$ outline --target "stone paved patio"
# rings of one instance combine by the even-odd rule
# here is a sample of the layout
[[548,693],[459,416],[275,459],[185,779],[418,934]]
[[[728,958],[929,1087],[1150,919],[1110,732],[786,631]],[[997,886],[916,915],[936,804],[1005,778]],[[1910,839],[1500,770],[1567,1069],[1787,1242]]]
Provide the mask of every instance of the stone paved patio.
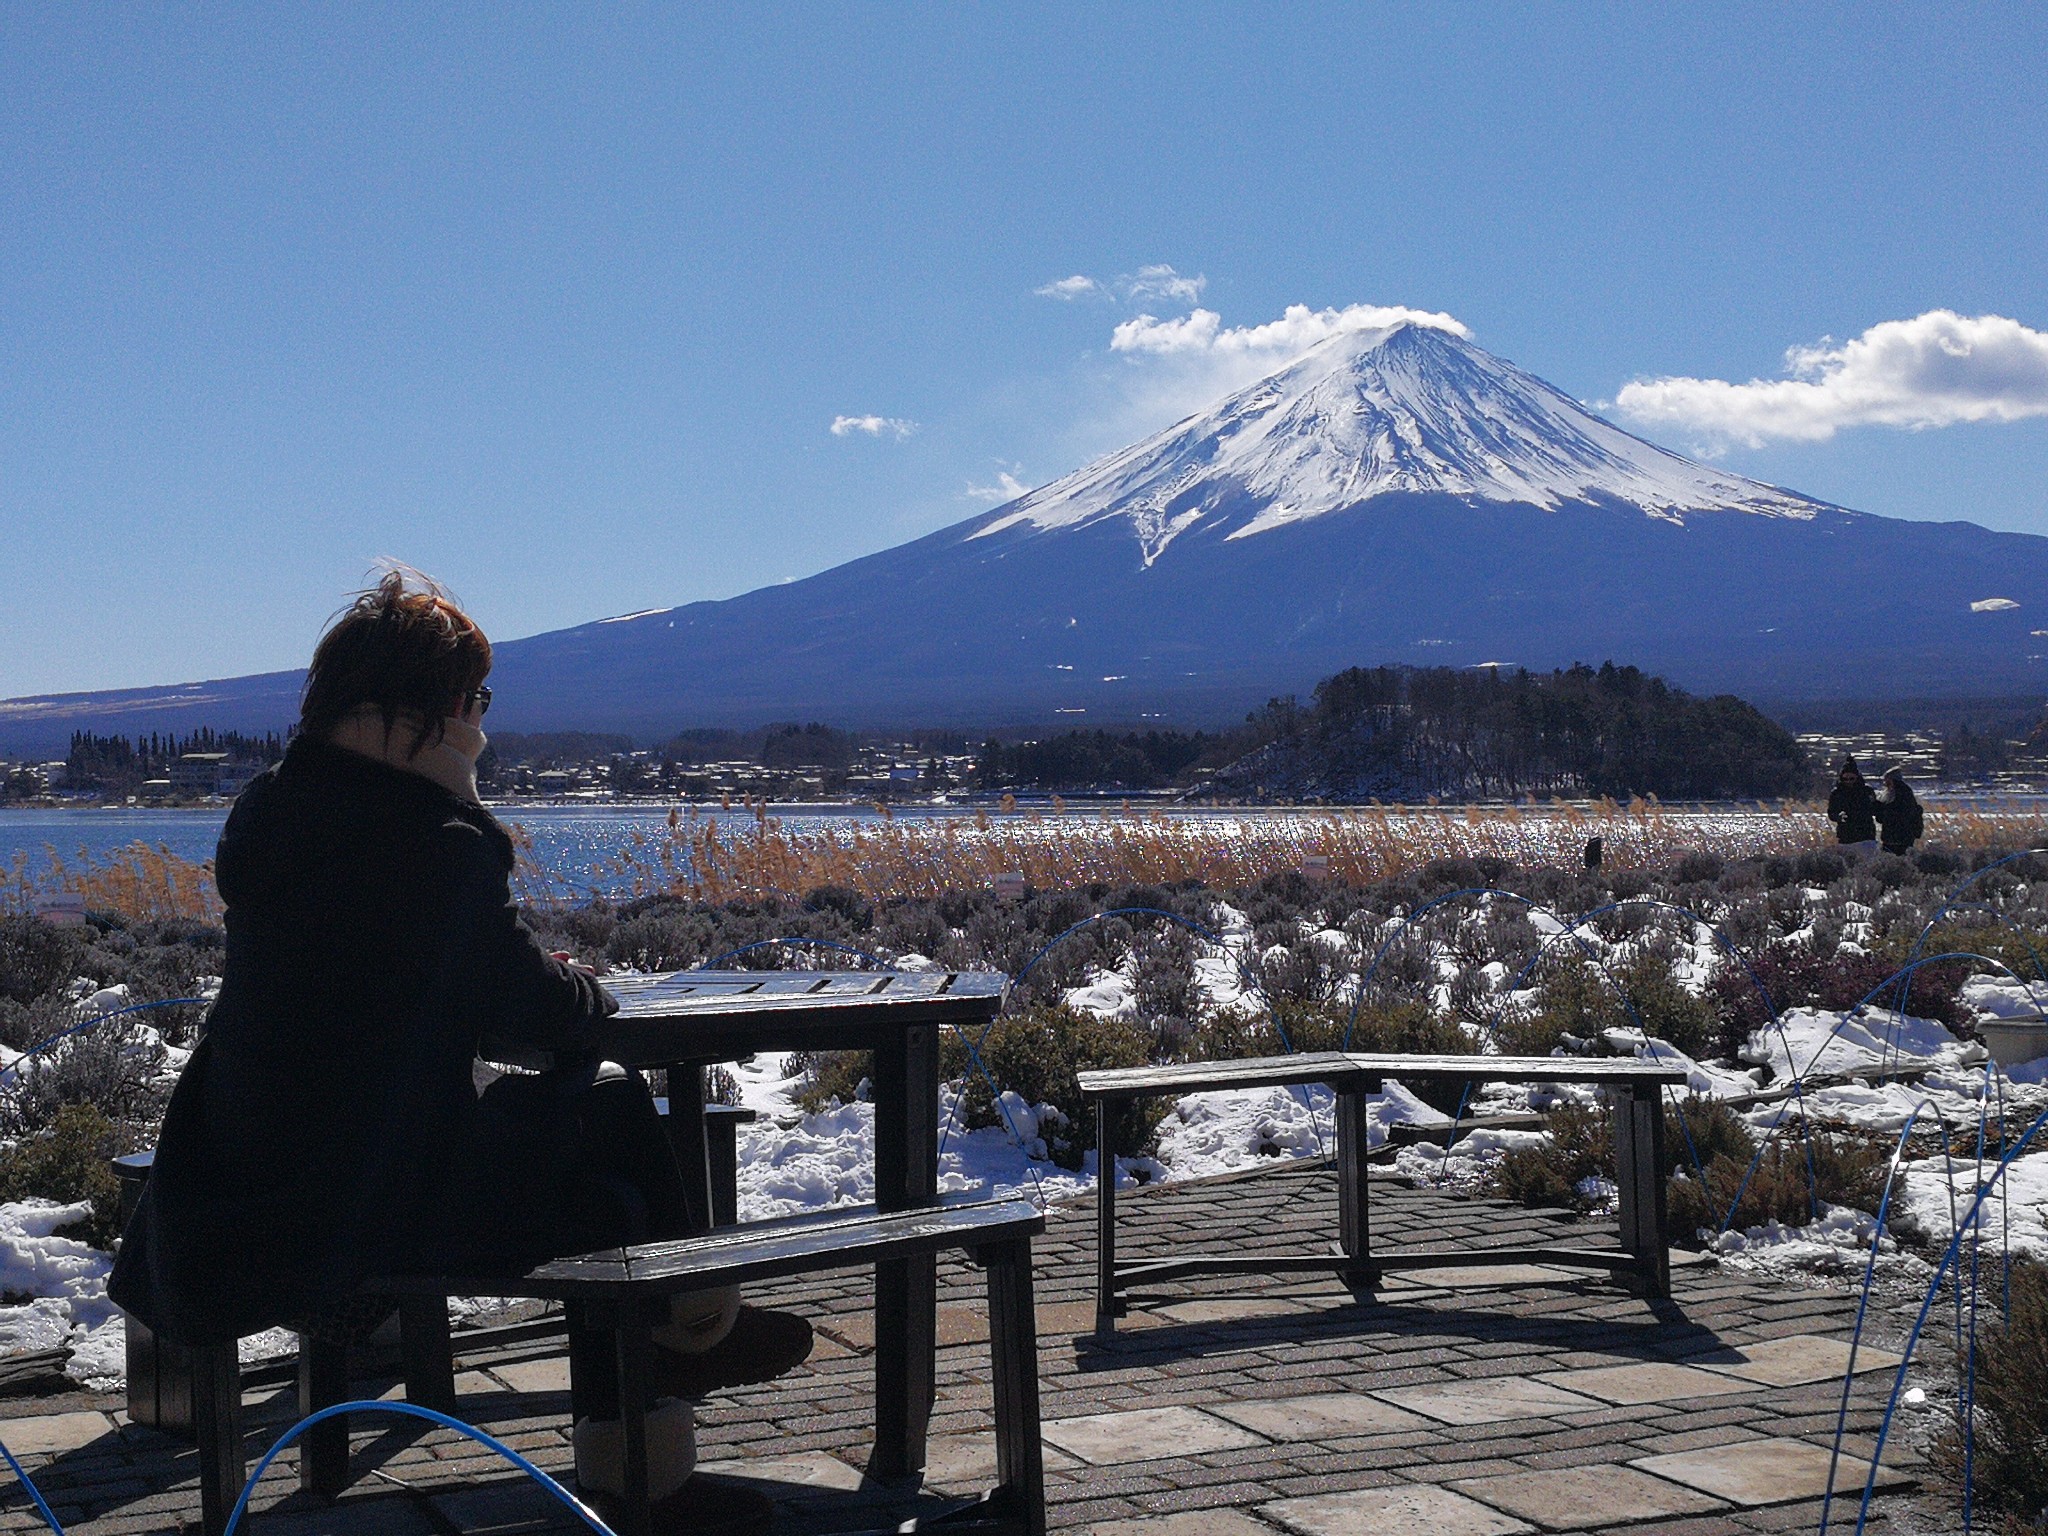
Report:
[[[1841,1289],[1797,1289],[1700,1261],[1679,1266],[1671,1303],[1650,1303],[1571,1272],[1418,1271],[1393,1280],[1367,1302],[1329,1281],[1192,1285],[1137,1309],[1110,1343],[1092,1338],[1092,1204],[1057,1207],[1039,1254],[1041,1372],[1051,1526],[1132,1536],[1315,1536],[1427,1529],[1427,1536],[1636,1528],[1691,1535],[1816,1529],[1854,1297]],[[698,1416],[702,1464],[770,1488],[792,1533],[892,1526],[990,1478],[994,1458],[977,1272],[943,1269],[938,1401],[924,1489],[876,1486],[862,1476],[870,1407],[868,1279],[862,1272],[760,1294],[813,1316],[821,1336],[811,1365],[778,1383],[717,1398]],[[332,1508],[299,1497],[293,1452],[281,1457],[257,1494],[253,1533],[466,1533],[495,1536],[583,1529],[488,1453],[454,1435],[398,1419],[360,1425],[354,1441],[355,1488]],[[126,1423],[117,1400],[74,1395],[1,1404],[0,1436],[25,1460],[70,1530],[91,1536],[197,1527],[196,1463],[190,1448]],[[1124,1204],[1124,1240],[1134,1258],[1203,1236],[1203,1247],[1311,1247],[1334,1233],[1334,1193],[1326,1166],[1292,1163],[1254,1174],[1142,1192]],[[567,1375],[558,1340],[466,1359],[459,1383],[462,1414],[567,1478]],[[1521,1245],[1599,1233],[1558,1216],[1375,1181],[1377,1244]],[[1940,1530],[1938,1500],[1893,1494],[1879,1500],[1873,1529]],[[293,1416],[283,1387],[250,1391],[251,1460]],[[1861,1377],[1850,1414],[1855,1434],[1872,1434],[1890,1374]],[[0,1532],[41,1528],[25,1497],[8,1492]],[[1836,1485],[1860,1490],[1864,1463],[1844,1461]],[[1885,1470],[1886,1488],[1910,1486],[1913,1466]],[[1858,1364],[1896,1364],[1867,1347]]]

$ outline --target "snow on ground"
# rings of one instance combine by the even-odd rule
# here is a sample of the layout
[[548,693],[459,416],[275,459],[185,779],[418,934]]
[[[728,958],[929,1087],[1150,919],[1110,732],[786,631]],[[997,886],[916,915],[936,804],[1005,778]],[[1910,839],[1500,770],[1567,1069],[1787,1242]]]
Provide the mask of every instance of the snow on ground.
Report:
[[[1988,1250],[2010,1245],[2010,1251],[2048,1259],[2048,1148],[2018,1156],[1977,1208],[1974,1227]],[[1893,1199],[1904,1208],[1899,1219],[1909,1219],[1939,1244],[1952,1239],[1959,1221],[1967,1224],[1980,1177],[1988,1179],[1995,1172],[1996,1162],[1987,1158],[1981,1169],[1973,1156],[1949,1160],[1938,1156],[1904,1164],[1902,1190]]]
[[[768,1118],[740,1129],[738,1189],[739,1215],[744,1222],[874,1199],[874,1105],[861,1100],[777,1122]],[[1069,1197],[1093,1187],[1092,1161],[1078,1174],[1046,1160],[1041,1117],[1058,1114],[1047,1105],[1034,1109],[1012,1093],[1002,1095],[1010,1126],[968,1130],[960,1128],[958,1090],[950,1084],[942,1090],[942,1136],[938,1182],[940,1194],[980,1194],[991,1199],[1021,1195],[1042,1200]],[[1135,1173],[1157,1174],[1149,1159],[1119,1160],[1124,1182],[1136,1182]]]
[[[1849,1207],[1823,1205],[1820,1216],[1809,1225],[1791,1228],[1775,1221],[1741,1231],[1722,1232],[1711,1245],[1717,1254],[1740,1267],[1764,1270],[1823,1272],[1860,1271],[1867,1262],[1870,1245],[1876,1230],[1875,1215]],[[1896,1254],[1896,1243],[1887,1235],[1879,1253]]]
[[1872,1008],[1855,1015],[1803,1006],[1785,1010],[1777,1021],[1754,1032],[1743,1050],[1743,1059],[1768,1066],[1773,1081],[1816,1074],[1847,1074],[1900,1063],[1925,1062],[1952,1068],[1982,1063],[1986,1055],[1981,1045],[1963,1043],[1938,1022]]
[[[1157,1160],[1166,1179],[1198,1178],[1255,1167],[1277,1158],[1326,1156],[1333,1148],[1334,1094],[1320,1085],[1291,1088],[1275,1086],[1251,1090],[1196,1093],[1179,1098],[1159,1129]],[[1423,1103],[1397,1083],[1388,1083],[1383,1092],[1367,1098],[1368,1132],[1372,1146],[1383,1145],[1394,1123],[1446,1126],[1449,1117]]]
[[112,1259],[83,1242],[54,1234],[57,1228],[91,1217],[91,1203],[61,1204],[40,1200],[0,1204],[0,1294],[34,1299],[0,1307],[0,1355],[70,1346],[75,1352],[68,1368],[80,1380],[122,1375],[123,1326],[118,1311],[108,1301],[104,1290]]
[[2030,983],[2011,977],[1976,975],[1968,978],[1959,989],[1959,1000],[1979,1016],[1997,1019],[2039,1017],[2048,1001],[2048,983]]
[[1693,1094],[1720,1099],[1742,1097],[1755,1093],[1760,1087],[1760,1073],[1700,1062],[1690,1057],[1671,1043],[1633,1028],[1616,1028],[1603,1031],[1603,1040],[1613,1052],[1685,1067],[1688,1076],[1687,1091]]

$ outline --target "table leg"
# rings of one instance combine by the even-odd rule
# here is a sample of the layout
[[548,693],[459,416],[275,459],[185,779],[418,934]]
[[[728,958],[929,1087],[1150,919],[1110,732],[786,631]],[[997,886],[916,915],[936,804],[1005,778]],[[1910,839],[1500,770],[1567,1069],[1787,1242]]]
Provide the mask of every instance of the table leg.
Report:
[[[875,1355],[877,1422],[870,1472],[877,1477],[903,1477],[922,1471],[926,1454],[926,1432],[935,1390],[936,1256],[880,1262],[876,1268]],[[938,1040],[936,1027],[920,1026],[894,1032],[875,1046],[871,1076],[876,1110],[876,1203],[885,1213],[937,1202]]]
[[1613,1100],[1619,1214],[1622,1243],[1638,1260],[1638,1274],[1645,1293],[1653,1298],[1670,1295],[1666,1198],[1662,1171],[1663,1151],[1661,1091],[1655,1085],[1630,1091],[1625,1099],[1618,1091]]
[[711,1161],[705,1122],[705,1070],[702,1062],[670,1063],[666,1068],[668,1111],[664,1124],[683,1179],[692,1231],[708,1231],[716,1224],[712,1192]]
[[1109,1099],[1096,1100],[1095,1111],[1098,1146],[1098,1254],[1097,1299],[1095,1331],[1099,1337],[1108,1338],[1114,1334],[1117,1306],[1115,1260],[1115,1152],[1110,1129],[1111,1119]]
[[1371,1120],[1365,1096],[1378,1090],[1378,1085],[1354,1081],[1337,1083],[1335,1127],[1337,1176],[1340,1202],[1340,1237],[1345,1256],[1355,1262],[1349,1278],[1369,1288],[1378,1282],[1371,1259],[1368,1176]]

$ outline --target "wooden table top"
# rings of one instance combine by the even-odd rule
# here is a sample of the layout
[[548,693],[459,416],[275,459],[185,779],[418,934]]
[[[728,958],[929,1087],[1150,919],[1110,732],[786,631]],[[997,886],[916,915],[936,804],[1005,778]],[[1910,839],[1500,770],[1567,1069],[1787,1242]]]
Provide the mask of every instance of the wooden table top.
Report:
[[620,1013],[598,1026],[609,1056],[628,1065],[654,1065],[682,1059],[718,1060],[760,1048],[861,1047],[891,1032],[922,1025],[980,1024],[1000,1010],[1009,980],[1002,973],[934,971],[681,971],[663,974],[607,976],[602,983],[620,1002]]

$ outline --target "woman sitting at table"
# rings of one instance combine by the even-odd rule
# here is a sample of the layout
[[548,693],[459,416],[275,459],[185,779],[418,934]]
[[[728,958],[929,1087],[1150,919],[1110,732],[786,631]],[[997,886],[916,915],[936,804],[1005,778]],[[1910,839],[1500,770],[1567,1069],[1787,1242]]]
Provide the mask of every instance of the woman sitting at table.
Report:
[[[359,1289],[377,1274],[515,1275],[550,1257],[687,1234],[691,1226],[682,1178],[643,1080],[596,1058],[594,1024],[617,1007],[590,972],[542,949],[510,897],[514,844],[477,795],[492,649],[478,626],[431,584],[394,572],[356,599],[321,639],[306,678],[299,725],[281,762],[250,783],[227,818],[215,863],[227,934],[225,973],[203,1035],[169,1102],[151,1176],[117,1258],[109,1293],[120,1306],[175,1343],[224,1343],[280,1324],[331,1342],[359,1342],[394,1306]],[[802,1318],[740,1306],[734,1293],[680,1297],[651,1364],[657,1390],[678,1399],[649,1417],[650,1463],[664,1528],[729,1529],[764,1525],[770,1506],[750,1490],[696,1480],[690,1399],[714,1388],[770,1379],[808,1356],[812,1331]],[[593,1372],[597,1413],[576,1425],[577,1478],[589,1492],[619,1491],[621,1449],[610,1373]],[[478,1045],[484,1035],[554,1053],[556,1069],[475,1086]]]

